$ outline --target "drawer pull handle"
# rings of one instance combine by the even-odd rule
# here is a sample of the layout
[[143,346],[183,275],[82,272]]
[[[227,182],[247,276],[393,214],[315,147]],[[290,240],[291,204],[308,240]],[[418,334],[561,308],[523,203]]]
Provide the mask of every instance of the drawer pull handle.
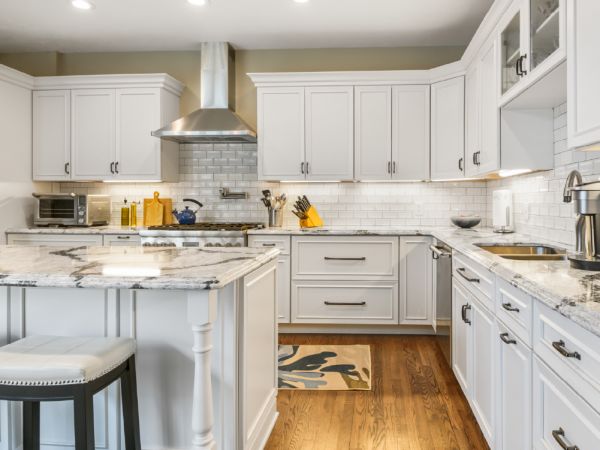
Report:
[[466,280],[470,282],[479,283],[480,279],[474,276],[468,274],[467,269],[463,267],[459,267],[461,268],[457,268],[457,271],[460,276]]
[[578,360],[581,360],[581,355],[577,352],[572,352],[568,351],[565,347],[566,343],[562,340],[558,340],[560,341],[556,341],[552,342],[552,344],[553,348],[563,356],[567,358],[574,358]]
[[122,240],[129,240],[130,238],[130,236],[117,236],[117,239]]
[[552,435],[556,441],[563,450],[579,450],[579,447],[575,446],[570,446],[565,443],[563,439],[565,435],[564,431],[561,427],[557,430],[552,430]]
[[331,261],[335,260],[340,261],[366,261],[366,257],[329,257],[325,256],[324,259],[324,260]]
[[513,339],[509,338],[509,333],[502,333],[501,335],[500,333],[500,338],[504,343],[509,344],[517,344],[517,341]]
[[512,312],[520,312],[519,308],[513,307],[511,303],[502,303],[502,307],[506,310]]
[[324,301],[324,304],[328,306],[334,306],[332,305],[339,306],[364,306],[366,305],[366,301],[356,302],[336,302]]
[[276,247],[277,244],[273,243],[263,243],[262,246],[265,247]]
[[471,325],[471,321],[467,318],[467,310],[470,310],[472,305],[466,304],[461,306],[461,314],[463,322],[467,323],[467,324]]

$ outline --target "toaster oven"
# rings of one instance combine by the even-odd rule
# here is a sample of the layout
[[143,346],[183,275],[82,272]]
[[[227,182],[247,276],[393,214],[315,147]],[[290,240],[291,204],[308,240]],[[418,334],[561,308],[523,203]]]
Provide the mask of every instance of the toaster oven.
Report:
[[40,194],[34,193],[33,195],[36,200],[36,205],[34,213],[34,225],[39,226],[92,226],[107,225],[110,221],[111,202],[109,195],[80,195],[71,193],[65,194]]

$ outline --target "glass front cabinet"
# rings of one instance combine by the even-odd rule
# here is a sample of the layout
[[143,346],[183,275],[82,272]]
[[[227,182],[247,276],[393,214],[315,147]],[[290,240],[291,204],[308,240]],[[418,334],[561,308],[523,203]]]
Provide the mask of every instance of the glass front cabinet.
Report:
[[550,71],[565,59],[566,55],[565,28],[565,18],[566,0],[518,0],[509,11],[501,25],[500,32],[501,52],[501,94],[506,95],[513,87],[529,84],[523,80],[536,80]]

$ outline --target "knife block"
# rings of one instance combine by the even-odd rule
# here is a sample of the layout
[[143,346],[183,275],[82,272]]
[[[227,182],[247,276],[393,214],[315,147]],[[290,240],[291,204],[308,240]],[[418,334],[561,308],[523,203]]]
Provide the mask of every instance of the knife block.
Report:
[[306,214],[308,217],[305,219],[300,220],[300,228],[307,228],[322,227],[324,224],[315,207],[311,205]]

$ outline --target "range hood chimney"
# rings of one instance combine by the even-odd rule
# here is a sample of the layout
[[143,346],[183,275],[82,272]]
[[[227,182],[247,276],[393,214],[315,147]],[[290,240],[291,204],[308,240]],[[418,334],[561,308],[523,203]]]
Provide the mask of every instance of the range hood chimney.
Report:
[[225,142],[256,142],[256,132],[233,111],[235,104],[235,53],[229,44],[225,42],[202,43],[201,49],[200,100],[200,109],[193,112],[152,133],[151,135],[167,140],[183,143],[212,142],[216,141]]

